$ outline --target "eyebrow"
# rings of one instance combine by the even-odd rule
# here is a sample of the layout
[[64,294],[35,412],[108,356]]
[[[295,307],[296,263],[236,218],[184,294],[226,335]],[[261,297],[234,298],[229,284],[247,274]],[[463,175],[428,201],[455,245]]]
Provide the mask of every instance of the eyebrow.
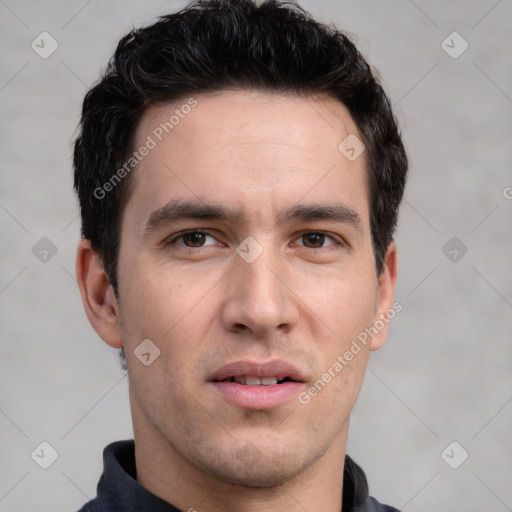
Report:
[[[191,200],[179,200],[170,202],[152,212],[144,226],[143,231],[144,236],[148,235],[154,231],[178,221],[195,219],[200,220],[217,220],[235,224],[245,222],[247,217],[241,209],[218,204],[208,204]],[[346,224],[359,231],[363,231],[361,217],[355,210],[344,204],[338,203],[334,204],[315,204],[311,205],[299,204],[278,213],[276,224],[315,221],[321,220]]]
[[236,220],[242,223],[245,218],[241,210],[228,207],[224,205],[210,204],[188,200],[186,201],[171,201],[164,206],[153,211],[150,215],[144,227],[144,235],[148,234],[160,228],[178,221],[190,219],[216,220],[228,222],[233,222]]
[[288,210],[282,212],[277,216],[278,223],[303,221],[303,222],[319,220],[343,223],[351,226],[358,231],[363,231],[363,226],[361,216],[353,209],[346,205],[337,203],[330,205],[306,205],[298,204]]

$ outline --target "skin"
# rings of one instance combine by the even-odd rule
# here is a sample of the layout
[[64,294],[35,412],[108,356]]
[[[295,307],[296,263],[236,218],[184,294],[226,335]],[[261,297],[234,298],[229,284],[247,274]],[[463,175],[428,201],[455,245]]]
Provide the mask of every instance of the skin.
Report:
[[[327,386],[305,406],[293,397],[274,409],[251,410],[230,404],[207,382],[210,375],[227,363],[244,359],[263,361],[282,359],[299,368],[305,376],[304,390],[310,387],[350,346],[355,337],[392,308],[396,274],[396,246],[390,243],[381,275],[377,277],[371,239],[365,153],[351,163],[338,149],[340,142],[358,130],[345,106],[330,97],[303,97],[256,91],[226,91],[195,97],[199,103],[137,166],[132,192],[123,215],[118,269],[119,295],[116,299],[100,261],[87,240],[80,241],[77,257],[77,274],[87,316],[100,337],[112,347],[124,347],[127,361],[139,483],[148,490],[185,511],[193,507],[200,511],[341,511],[342,474],[350,415],[365,373],[369,351],[381,348],[387,336],[387,324]],[[151,213],[174,199],[225,205],[240,210],[240,215],[231,220],[185,219],[165,224],[146,232],[145,226]],[[346,221],[318,220],[278,222],[277,212],[298,205],[344,204],[360,217],[359,229]],[[188,99],[148,108],[137,127],[135,148],[144,144],[148,135]],[[143,339],[151,339],[162,353],[150,366],[143,365],[133,353]],[[251,263],[245,262],[235,250],[248,235],[254,238],[264,251]],[[177,238],[183,230],[203,229],[208,236]],[[311,232],[333,236],[314,237]]]

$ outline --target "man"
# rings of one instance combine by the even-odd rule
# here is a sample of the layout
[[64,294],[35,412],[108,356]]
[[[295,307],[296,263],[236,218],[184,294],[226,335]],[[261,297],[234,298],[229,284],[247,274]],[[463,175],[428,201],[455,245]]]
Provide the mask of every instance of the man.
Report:
[[103,473],[96,498],[82,508],[82,512],[155,511],[396,511],[369,497],[365,474],[346,454],[349,415],[361,386],[369,353],[384,345],[390,320],[401,305],[392,302],[398,265],[393,234],[405,183],[407,159],[389,101],[367,63],[346,36],[315,21],[297,6],[247,0],[204,0],[123,37],[101,81],[86,96],[74,155],[75,185],[80,201],[83,238],[78,247],[76,270],[85,310],[99,337],[126,356],[135,441],[116,442],[105,449]]

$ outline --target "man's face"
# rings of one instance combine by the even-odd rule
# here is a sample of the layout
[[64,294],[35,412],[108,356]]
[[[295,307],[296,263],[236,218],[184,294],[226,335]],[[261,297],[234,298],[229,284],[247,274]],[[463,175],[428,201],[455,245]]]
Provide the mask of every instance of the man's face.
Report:
[[[130,392],[136,439],[148,436],[166,449],[184,467],[197,467],[224,481],[262,487],[288,480],[332,452],[345,447],[349,415],[359,391],[367,361],[369,347],[365,347],[310,400],[299,400],[350,347],[353,340],[391,306],[389,294],[383,299],[376,271],[370,231],[368,188],[364,154],[352,162],[337,148],[347,136],[358,132],[346,108],[339,101],[262,93],[226,91],[215,95],[197,95],[194,108],[181,108],[188,100],[147,109],[136,131],[135,149],[147,144],[149,135],[156,144],[136,168],[134,186],[123,216],[118,270],[120,319],[130,379]],[[161,354],[147,367],[133,353],[146,338],[159,348]],[[157,129],[178,110],[182,113],[168,134]]]

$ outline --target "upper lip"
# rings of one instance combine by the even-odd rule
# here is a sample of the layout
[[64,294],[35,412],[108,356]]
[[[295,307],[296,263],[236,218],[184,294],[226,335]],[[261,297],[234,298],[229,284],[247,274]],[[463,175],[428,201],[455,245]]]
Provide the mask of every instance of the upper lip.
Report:
[[263,377],[276,377],[279,379],[289,378],[295,381],[304,382],[305,380],[303,373],[297,368],[290,364],[282,360],[274,360],[266,362],[242,360],[229,363],[213,373],[208,381],[222,381],[234,377],[250,376],[262,378]]

